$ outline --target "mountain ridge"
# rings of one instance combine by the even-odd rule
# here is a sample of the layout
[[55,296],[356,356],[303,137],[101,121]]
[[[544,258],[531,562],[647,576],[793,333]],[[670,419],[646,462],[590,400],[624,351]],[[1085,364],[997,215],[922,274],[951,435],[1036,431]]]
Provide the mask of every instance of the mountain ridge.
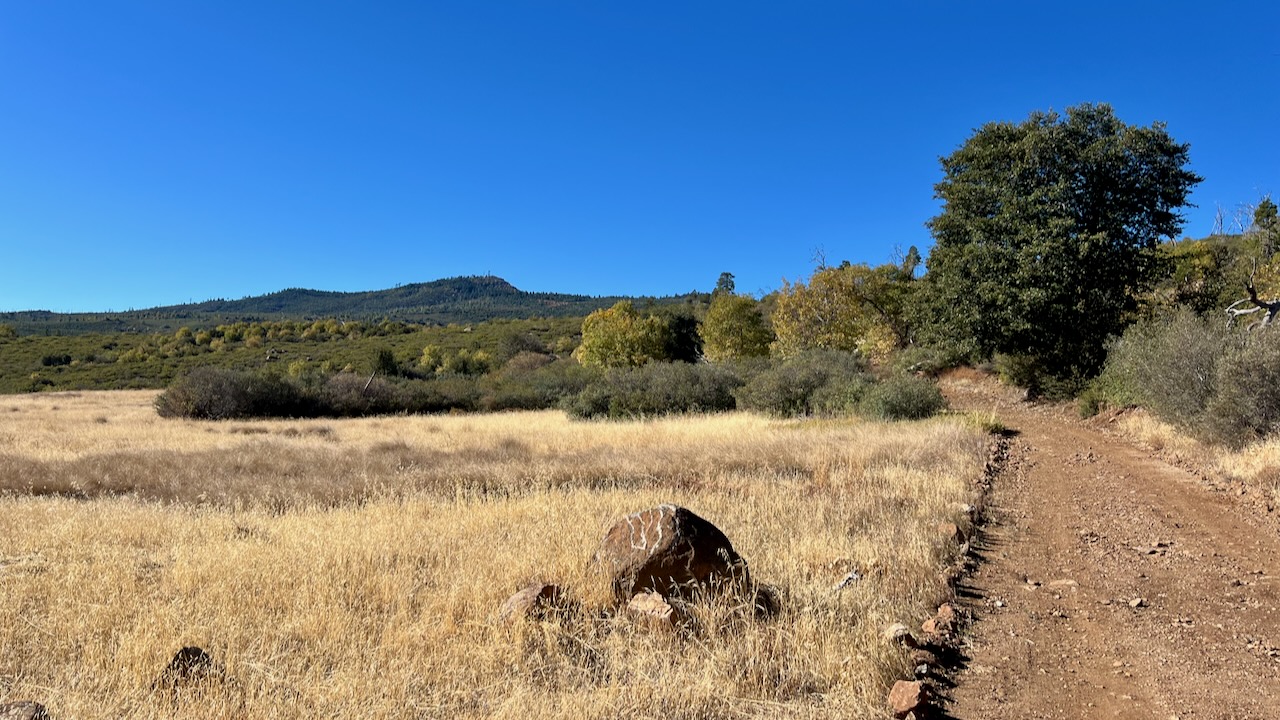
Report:
[[482,322],[487,320],[584,315],[622,300],[671,304],[693,295],[661,297],[601,296],[522,291],[502,278],[490,274],[454,277],[375,290],[345,292],[294,288],[233,300],[220,299],[118,312],[60,313],[43,310],[0,312],[0,323],[11,325],[21,334],[78,334],[94,332],[145,332],[170,330],[177,326],[210,327],[223,324],[269,320],[313,320],[321,318],[367,321],[388,320],[429,325]]

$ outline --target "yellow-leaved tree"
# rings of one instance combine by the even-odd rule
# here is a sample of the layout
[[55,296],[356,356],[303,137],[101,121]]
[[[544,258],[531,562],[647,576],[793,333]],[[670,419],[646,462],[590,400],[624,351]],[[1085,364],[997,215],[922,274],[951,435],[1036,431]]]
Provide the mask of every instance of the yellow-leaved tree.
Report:
[[914,272],[920,257],[913,247],[902,263],[877,266],[844,263],[837,267],[825,267],[816,271],[807,283],[785,283],[780,291],[772,318],[776,339],[773,345],[774,353],[788,358],[809,349],[827,349],[860,352],[873,359],[882,359],[894,350],[904,347],[912,340],[908,304],[915,285]]
[[621,301],[610,308],[595,311],[586,317],[582,326],[582,342],[574,352],[574,356],[582,365],[608,368],[621,367],[638,367],[651,361],[667,359],[666,354],[668,335],[667,324],[660,318],[639,313],[630,301]]

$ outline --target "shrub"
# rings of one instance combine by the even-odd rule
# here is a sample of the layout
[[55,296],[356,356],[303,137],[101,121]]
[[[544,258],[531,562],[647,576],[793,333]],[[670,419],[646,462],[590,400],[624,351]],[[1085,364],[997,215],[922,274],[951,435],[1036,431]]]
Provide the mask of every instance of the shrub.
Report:
[[394,384],[380,377],[366,378],[351,373],[340,373],[328,377],[320,387],[318,400],[319,414],[338,417],[358,417],[370,415],[394,413],[405,409],[405,399]]
[[736,375],[727,369],[707,364],[661,362],[630,369],[619,369],[607,373],[564,404],[566,411],[574,417],[587,418],[603,415],[613,418],[629,418],[681,413],[717,412],[735,409],[734,390],[741,384]]
[[460,411],[468,412],[478,409],[481,393],[479,384],[476,378],[464,375],[443,373],[424,381],[407,383],[401,390],[403,397],[399,411],[422,413],[431,413]]
[[479,385],[483,393],[479,402],[480,408],[487,411],[514,409],[542,409],[556,407],[563,399],[577,395],[594,379],[602,375],[598,370],[584,367],[575,361],[530,353],[522,353],[512,358],[501,370],[482,379]]
[[842,416],[856,413],[866,393],[873,385],[870,375],[847,379],[843,378],[829,381],[815,390],[810,397],[809,404],[815,414],[826,416]]
[[158,414],[164,417],[182,417],[196,419],[217,420],[256,417],[294,417],[311,415],[314,411],[299,389],[287,380],[272,374],[256,374],[210,367],[200,367],[180,378],[157,397],[155,404]]
[[1243,345],[1229,349],[1217,366],[1215,393],[1206,406],[1202,437],[1236,447],[1265,437],[1280,429],[1280,337],[1269,331],[1258,331],[1249,335]]
[[1239,334],[1225,327],[1225,323],[1208,321],[1187,310],[1181,310],[1160,318],[1140,322],[1127,329],[1122,336],[1111,344],[1104,370],[1091,387],[1102,399],[1112,405],[1142,404],[1167,421],[1195,433],[1203,431],[1204,411],[1217,391],[1219,363],[1230,347],[1239,343]]
[[871,386],[862,397],[858,405],[859,414],[869,418],[884,420],[897,420],[920,419],[930,417],[944,408],[946,403],[936,383],[925,378],[907,375],[893,377]]
[[943,345],[919,345],[904,349],[892,355],[889,366],[895,371],[903,373],[922,373],[929,376],[936,376],[945,370],[963,365],[967,360],[966,354],[954,347]]
[[866,363],[859,354],[830,350],[812,350],[775,364],[751,377],[736,393],[739,407],[780,417],[810,414],[823,409],[815,407],[814,398],[820,388],[830,385],[834,388],[817,397],[826,410],[839,405],[841,393],[847,399],[850,392],[856,392],[858,383],[866,383]]

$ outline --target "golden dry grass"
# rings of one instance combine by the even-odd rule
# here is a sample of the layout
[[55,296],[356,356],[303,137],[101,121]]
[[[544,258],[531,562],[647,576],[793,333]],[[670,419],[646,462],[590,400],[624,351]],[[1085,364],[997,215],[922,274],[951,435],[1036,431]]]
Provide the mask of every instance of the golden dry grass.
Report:
[[1280,504],[1280,437],[1260,441],[1236,450],[1206,445],[1186,435],[1170,424],[1160,421],[1145,410],[1129,410],[1117,417],[1110,425],[1123,435],[1150,447],[1172,462],[1190,464],[1228,479],[1240,481],[1252,487],[1276,504]]
[[[152,393],[85,393],[0,398],[0,700],[36,699],[60,718],[261,717],[461,717],[580,718],[883,717],[887,686],[907,672],[907,657],[879,637],[889,622],[919,623],[948,592],[937,573],[957,552],[935,530],[940,521],[966,522],[959,505],[975,501],[971,484],[982,472],[988,436],[958,419],[886,425],[851,422],[784,422],[743,415],[621,423],[572,423],[557,413],[236,423],[160,420],[150,409]],[[494,614],[506,596],[533,580],[555,581],[592,607],[608,593],[586,564],[606,526],[624,514],[664,502],[683,504],[722,528],[751,565],[752,575],[783,592],[783,612],[769,622],[744,619],[726,604],[698,610],[705,629],[688,637],[646,629],[608,612],[506,626]],[[178,647],[195,644],[211,652],[230,678],[175,700],[151,685]],[[839,593],[833,586],[853,567],[868,570],[866,579]]]

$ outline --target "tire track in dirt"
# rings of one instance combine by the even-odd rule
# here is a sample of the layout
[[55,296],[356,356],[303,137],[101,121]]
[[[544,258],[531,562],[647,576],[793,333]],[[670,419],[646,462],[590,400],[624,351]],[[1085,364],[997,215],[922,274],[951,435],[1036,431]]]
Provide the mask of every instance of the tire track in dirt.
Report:
[[996,481],[988,502],[988,525],[976,549],[983,562],[960,588],[961,597],[975,618],[961,649],[968,659],[950,692],[949,715],[964,720],[993,718],[1280,719],[1280,523],[1245,507],[1235,497],[1209,489],[1194,476],[1072,417],[1066,408],[1023,404],[1015,394],[985,378],[959,376],[943,382],[953,408],[992,412],[1012,432],[1010,462]]

